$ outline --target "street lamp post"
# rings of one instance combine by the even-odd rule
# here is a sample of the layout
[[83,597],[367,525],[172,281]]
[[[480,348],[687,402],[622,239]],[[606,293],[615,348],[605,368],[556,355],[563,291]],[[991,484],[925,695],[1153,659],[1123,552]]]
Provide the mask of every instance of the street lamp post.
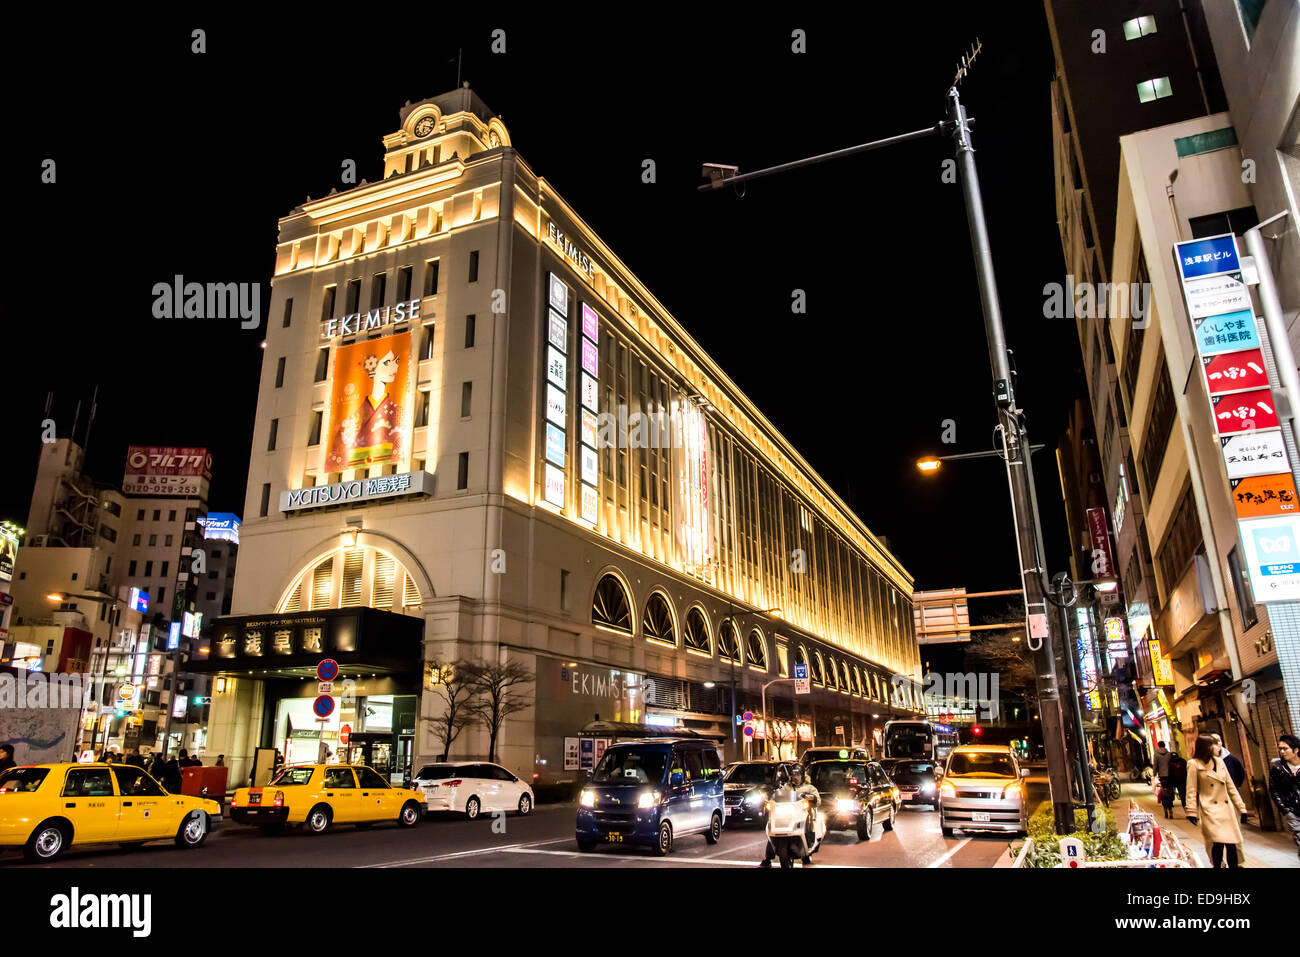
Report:
[[[101,713],[104,707],[103,692],[107,674],[107,664],[113,641],[112,628],[110,629],[103,655],[101,670],[96,675],[91,661],[91,675],[92,684],[96,689],[96,705],[95,726],[92,732],[90,751],[94,752],[98,739],[98,732]],[[45,596],[49,601],[61,603],[70,598],[109,604],[110,606],[127,605],[122,599],[102,594],[82,594],[51,593]],[[84,741],[84,706],[79,731],[79,741]],[[92,645],[91,652],[93,658],[95,651]]]

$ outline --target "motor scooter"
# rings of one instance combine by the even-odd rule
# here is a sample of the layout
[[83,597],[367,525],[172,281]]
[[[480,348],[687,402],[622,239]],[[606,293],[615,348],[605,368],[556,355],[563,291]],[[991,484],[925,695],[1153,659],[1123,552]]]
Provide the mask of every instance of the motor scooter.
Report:
[[766,833],[776,852],[782,868],[791,868],[795,859],[802,859],[816,853],[819,849],[827,831],[825,817],[819,809],[815,811],[813,817],[813,840],[810,846],[807,837],[807,823],[810,804],[807,799],[781,801],[767,801],[766,806],[767,814]]

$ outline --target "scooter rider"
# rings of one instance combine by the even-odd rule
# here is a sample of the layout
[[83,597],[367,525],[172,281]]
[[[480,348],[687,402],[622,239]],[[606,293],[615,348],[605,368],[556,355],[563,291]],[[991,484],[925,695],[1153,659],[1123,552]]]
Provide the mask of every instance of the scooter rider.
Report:
[[[816,788],[804,781],[802,767],[794,764],[787,775],[784,769],[778,769],[777,778],[779,786],[772,796],[773,802],[782,802],[808,800],[809,807],[805,830],[806,844],[811,847],[815,839],[813,822],[817,807],[820,802],[820,795]],[[760,867],[770,867],[772,859],[776,856],[776,848],[770,839],[766,843],[765,855]],[[802,864],[810,865],[812,859],[806,854],[802,856]]]

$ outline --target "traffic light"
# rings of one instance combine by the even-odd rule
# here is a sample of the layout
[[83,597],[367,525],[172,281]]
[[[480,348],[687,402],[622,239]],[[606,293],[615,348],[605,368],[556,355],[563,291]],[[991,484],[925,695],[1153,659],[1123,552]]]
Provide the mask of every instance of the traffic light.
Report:
[[974,726],[972,729],[972,734],[977,737],[982,736],[983,730],[980,726]]

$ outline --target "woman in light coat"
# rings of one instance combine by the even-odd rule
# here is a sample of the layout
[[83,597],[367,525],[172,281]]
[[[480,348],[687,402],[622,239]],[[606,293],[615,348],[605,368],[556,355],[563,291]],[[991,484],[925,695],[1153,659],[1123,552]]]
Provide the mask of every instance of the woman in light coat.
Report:
[[1245,805],[1222,760],[1216,756],[1214,738],[1203,733],[1196,740],[1194,756],[1187,766],[1187,817],[1192,824],[1198,824],[1213,867],[1224,867],[1225,849],[1228,868],[1237,868],[1239,864],[1238,847],[1243,841],[1240,824],[1247,816]]

